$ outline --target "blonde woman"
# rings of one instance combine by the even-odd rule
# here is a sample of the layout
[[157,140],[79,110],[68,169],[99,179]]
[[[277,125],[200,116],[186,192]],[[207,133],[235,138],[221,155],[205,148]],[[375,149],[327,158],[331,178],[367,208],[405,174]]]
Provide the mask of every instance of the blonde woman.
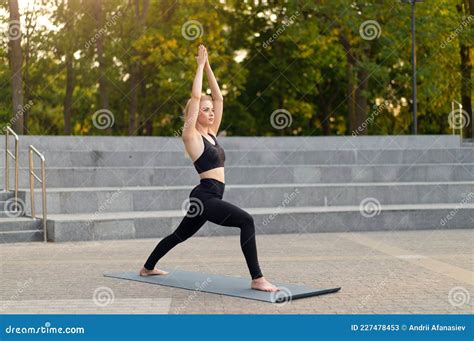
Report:
[[[140,272],[140,276],[159,275],[166,275],[168,272],[155,268],[156,263],[170,250],[196,233],[203,225],[207,221],[224,226],[240,227],[240,243],[251,277],[251,288],[264,291],[275,291],[280,290],[264,278],[258,263],[254,221],[250,214],[238,207],[226,201],[222,200],[225,186],[224,170],[225,154],[223,149],[216,138],[222,118],[223,110],[223,97],[208,60],[206,48],[201,44],[198,49],[197,64],[197,69],[192,89],[192,96],[186,104],[182,136],[187,154],[191,156],[195,168],[200,176],[200,183],[191,190],[189,197],[190,205],[187,213],[175,231],[160,241],[150,255]],[[211,89],[212,96],[201,95],[202,87],[202,79],[205,70]]]

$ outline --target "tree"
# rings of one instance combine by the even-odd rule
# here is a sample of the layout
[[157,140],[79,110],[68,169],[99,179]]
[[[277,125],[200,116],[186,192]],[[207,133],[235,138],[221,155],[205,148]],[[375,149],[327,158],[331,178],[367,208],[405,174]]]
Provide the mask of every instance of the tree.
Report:
[[[132,46],[132,59],[130,63],[129,77],[130,89],[129,118],[128,135],[136,135],[136,117],[138,106],[138,96],[140,84],[144,81],[139,78],[142,74],[139,61],[136,57],[136,51]],[[146,21],[149,4],[149,0],[133,0],[133,4],[132,8],[133,12],[133,17],[131,33],[133,41],[136,41],[146,28]],[[152,135],[152,127],[149,127],[149,135]],[[146,91],[142,86],[142,92]]]
[[[107,66],[104,47],[104,40],[105,20],[106,15],[104,10],[103,5],[101,0],[95,0],[93,4],[93,16],[95,19],[97,33],[96,46],[96,50],[97,58],[99,65],[99,97],[100,109],[108,111],[110,110],[109,101],[108,85],[107,76]],[[110,134],[112,128],[108,126],[107,130]]]
[[8,0],[10,18],[8,39],[9,37],[9,58],[12,75],[12,82],[11,80],[12,87],[13,119],[14,123],[13,128],[16,133],[23,134],[23,125],[24,121],[23,112],[23,97],[22,64],[21,33],[20,16],[18,4],[18,0]]
[[[470,52],[472,41],[468,36],[472,36],[472,30],[467,30],[466,34],[462,35],[459,40],[460,51],[460,56],[461,64],[460,62],[461,82],[461,100],[464,111],[470,116],[466,118],[467,124],[466,128],[467,136],[474,138],[474,118],[472,104],[472,81],[471,77],[472,71],[472,63],[470,55]],[[464,21],[469,18],[474,18],[474,5],[472,1],[462,0],[461,3],[456,6],[459,13]]]

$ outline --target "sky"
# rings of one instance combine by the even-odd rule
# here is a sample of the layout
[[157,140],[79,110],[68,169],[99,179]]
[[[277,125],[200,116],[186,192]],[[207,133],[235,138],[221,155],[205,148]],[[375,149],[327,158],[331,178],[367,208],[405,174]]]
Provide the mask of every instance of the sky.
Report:
[[[38,9],[41,7],[47,11],[51,12],[53,5],[51,1],[51,5],[42,6],[40,0],[18,0],[20,12],[21,20],[21,24],[23,28],[25,23],[23,15],[26,11],[34,9]],[[2,33],[8,31],[8,23],[9,15],[8,11],[2,10],[0,8],[0,15],[1,21],[0,28]],[[37,22],[38,26],[43,26],[48,28],[48,30],[54,30],[55,28],[48,19],[48,15],[38,16]]]

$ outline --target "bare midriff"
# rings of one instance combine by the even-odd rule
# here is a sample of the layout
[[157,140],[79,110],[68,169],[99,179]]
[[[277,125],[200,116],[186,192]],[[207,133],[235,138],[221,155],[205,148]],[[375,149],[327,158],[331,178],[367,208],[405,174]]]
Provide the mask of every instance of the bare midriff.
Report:
[[225,167],[217,167],[201,173],[199,175],[201,179],[208,178],[212,178],[224,183],[225,183],[224,168]]

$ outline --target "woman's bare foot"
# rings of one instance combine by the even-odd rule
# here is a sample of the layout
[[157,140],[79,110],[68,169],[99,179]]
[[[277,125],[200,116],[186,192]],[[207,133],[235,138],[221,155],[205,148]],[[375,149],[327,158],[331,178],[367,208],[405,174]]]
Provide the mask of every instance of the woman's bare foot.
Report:
[[267,281],[264,277],[259,277],[261,278],[253,279],[251,284],[251,288],[257,290],[272,292],[280,290],[279,288]]
[[141,275],[139,276],[144,276],[161,275],[165,275],[169,273],[169,272],[155,268],[153,270],[149,270],[144,267],[142,267],[139,274]]

